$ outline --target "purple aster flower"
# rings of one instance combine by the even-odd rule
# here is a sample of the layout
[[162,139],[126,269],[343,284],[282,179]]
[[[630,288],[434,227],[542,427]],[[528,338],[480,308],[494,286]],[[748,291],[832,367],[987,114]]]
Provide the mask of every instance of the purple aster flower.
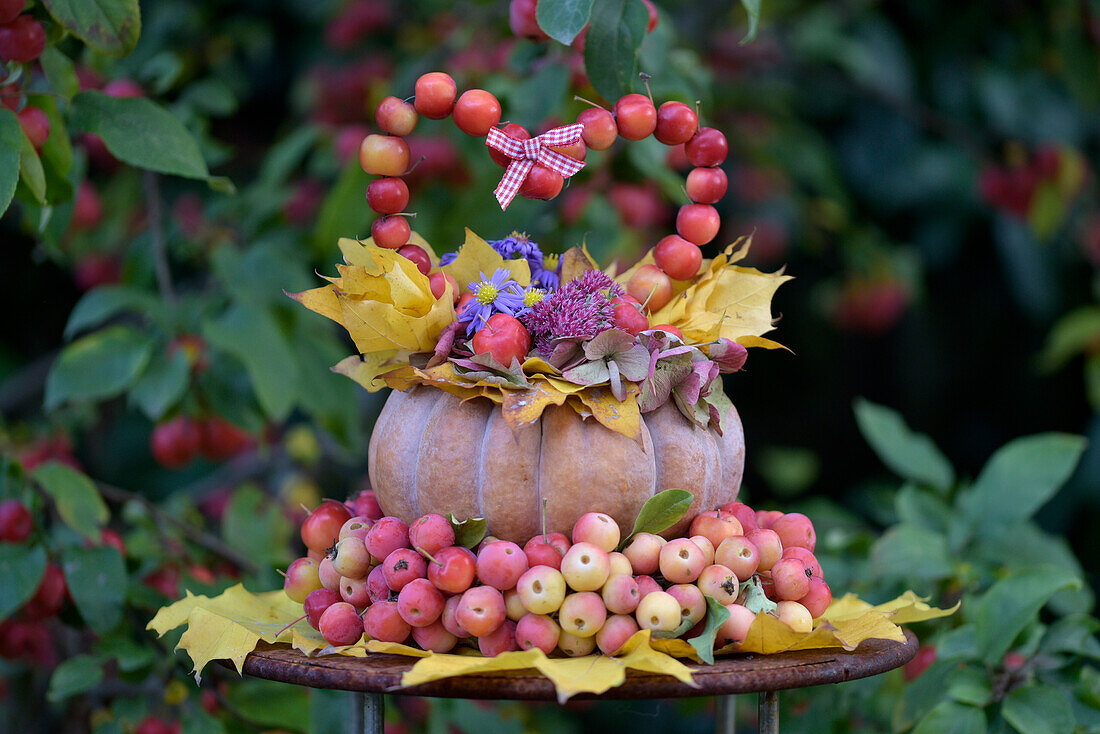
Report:
[[522,258],[528,261],[532,274],[543,269],[543,255],[538,244],[532,241],[524,234],[514,232],[509,237],[494,241],[488,241],[489,245],[505,259],[517,259]]
[[597,270],[589,270],[579,277],[567,283],[531,307],[531,311],[523,316],[522,320],[530,332],[539,351],[546,355],[552,354],[555,339],[566,337],[577,337],[589,339],[615,325],[611,299],[623,294],[622,288],[605,274]]
[[470,320],[466,330],[467,337],[483,326],[494,313],[503,313],[513,316],[521,316],[524,312],[524,292],[517,282],[510,278],[510,271],[499,267],[490,279],[482,272],[480,281],[470,283],[469,287],[474,296],[466,305],[458,317],[459,321]]
[[457,257],[458,252],[448,252],[439,257],[439,266],[444,266],[449,264],[453,262]]

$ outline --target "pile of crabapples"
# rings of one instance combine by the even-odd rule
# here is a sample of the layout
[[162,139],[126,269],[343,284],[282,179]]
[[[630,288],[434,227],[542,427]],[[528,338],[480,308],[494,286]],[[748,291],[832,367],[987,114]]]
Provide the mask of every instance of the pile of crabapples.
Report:
[[589,511],[574,524],[571,538],[560,532],[538,534],[523,545],[486,536],[474,551],[458,545],[450,519],[431,512],[407,525],[396,517],[383,516],[369,491],[349,505],[327,500],[303,521],[302,537],[311,554],[292,563],[286,572],[285,593],[304,605],[305,616],[332,646],[358,643],[364,631],[370,639],[402,643],[411,639],[424,650],[447,652],[463,641],[477,645],[483,655],[537,648],[548,654],[558,650],[568,656],[584,656],[596,650],[611,656],[640,628],[668,634],[681,629],[683,638],[698,636],[704,628],[708,596],[730,611],[729,619],[717,630],[715,649],[742,642],[758,612],[746,606],[749,586],[758,587],[773,603],[767,609],[796,632],[808,632],[833,600],[814,552],[816,535],[810,518],[798,513],[756,511],[738,501],[695,516],[687,536],[668,540],[651,533],[636,533],[624,545],[618,524],[607,514]]

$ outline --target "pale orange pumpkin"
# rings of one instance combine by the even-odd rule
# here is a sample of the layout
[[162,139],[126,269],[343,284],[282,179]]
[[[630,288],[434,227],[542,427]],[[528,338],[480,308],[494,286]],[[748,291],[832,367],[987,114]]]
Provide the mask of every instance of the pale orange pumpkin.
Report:
[[466,401],[436,388],[420,386],[390,395],[376,423],[369,446],[369,477],[383,511],[409,522],[427,512],[454,513],[458,518],[485,517],[492,535],[521,544],[541,530],[542,502],[545,498],[547,530],[569,533],[576,519],[588,511],[606,512],[618,522],[625,537],[645,501],[657,492],[672,488],[686,489],[696,496],[683,520],[664,534],[681,534],[695,514],[736,499],[744,468],[744,437],[739,417],[734,407],[722,418],[723,436],[690,423],[671,402],[642,416],[641,436],[637,442],[590,419],[584,420],[568,406],[549,406],[538,420],[514,431],[504,420],[500,407],[480,397]]

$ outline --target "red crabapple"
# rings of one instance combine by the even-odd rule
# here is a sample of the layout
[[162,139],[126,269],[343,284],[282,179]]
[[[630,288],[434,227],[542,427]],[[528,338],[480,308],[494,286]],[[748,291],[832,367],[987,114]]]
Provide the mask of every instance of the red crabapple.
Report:
[[426,578],[427,563],[421,555],[412,549],[402,548],[390,553],[382,563],[383,573],[389,588],[395,591],[400,591],[410,582],[416,579]]
[[715,553],[715,563],[726,567],[733,571],[739,581],[746,581],[756,572],[760,559],[759,551],[753,543],[744,536],[731,536],[723,541]]
[[[531,136],[528,130],[517,123],[508,123],[501,128],[501,132],[514,139],[520,141],[529,139]],[[504,153],[493,148],[488,148],[491,159],[502,168],[507,168],[511,163],[514,160]]]
[[319,621],[322,614],[332,605],[341,601],[341,596],[337,592],[327,589],[317,589],[309,593],[303,603],[304,612],[307,616],[310,625],[315,629],[319,629]]
[[627,94],[618,100],[614,106],[614,114],[619,134],[630,140],[640,140],[646,138],[655,131],[657,123],[657,111],[652,101],[644,95],[638,94]]
[[338,540],[341,528],[352,516],[351,511],[342,503],[331,500],[325,500],[318,508],[314,509],[301,525],[301,538],[308,549],[325,553]]
[[579,591],[565,597],[559,610],[558,617],[559,624],[564,632],[581,637],[590,637],[596,634],[603,625],[607,615],[607,610],[600,595],[592,591]]
[[504,652],[520,650],[516,638],[516,623],[511,620],[505,619],[496,629],[489,633],[478,637],[478,648],[484,657],[494,657]]
[[547,200],[555,198],[561,191],[564,185],[564,179],[562,175],[542,165],[536,164],[530,170],[519,191],[520,195],[528,199]]
[[373,568],[368,575],[367,580],[369,597],[372,603],[377,603],[381,601],[396,601],[396,592],[392,592],[386,581],[384,573],[384,569],[382,565],[378,565]]
[[454,107],[457,93],[457,85],[451,76],[442,72],[431,72],[423,75],[417,79],[414,89],[414,107],[418,113],[430,119],[441,119],[451,114]]
[[47,140],[50,132],[50,121],[45,112],[38,107],[28,106],[16,114],[18,121],[24,133],[36,151],[40,151]]
[[635,336],[641,332],[650,328],[649,320],[643,311],[639,302],[631,296],[625,295],[620,297],[613,298],[611,302],[613,306],[613,319],[616,327]]
[[16,19],[22,12],[25,4],[25,0],[0,0],[0,25],[6,25]]
[[742,525],[743,531],[746,535],[752,530],[759,528],[757,521],[755,511],[744,503],[735,501],[725,504],[718,508],[721,515],[734,515]]
[[318,574],[318,564],[313,560],[306,558],[298,558],[289,565],[285,574],[284,585],[284,592],[295,602],[302,603],[311,591],[322,588]]
[[462,599],[456,611],[456,618],[459,624],[471,634],[477,637],[483,637],[498,629],[506,619],[506,608],[503,595],[500,591],[488,586],[478,586],[466,590],[462,595]]
[[661,550],[659,557],[659,566],[662,576],[667,580],[673,583],[690,583],[695,581],[705,566],[705,557],[702,551],[688,538],[677,538],[668,542]]
[[693,278],[697,273],[702,263],[702,252],[698,246],[677,235],[668,235],[660,240],[654,250],[654,261],[669,277],[675,280],[687,280]]
[[711,565],[715,563],[715,547],[707,537],[700,535],[695,535],[688,538],[700,548],[704,555],[705,565]]
[[510,366],[515,361],[522,363],[530,349],[530,334],[518,318],[502,313],[495,313],[486,321],[485,326],[477,330],[469,343],[471,348],[475,354],[490,354],[503,365]]
[[429,255],[422,247],[412,244],[406,244],[398,249],[398,254],[414,263],[421,274],[427,276],[432,268],[432,263]]
[[381,130],[391,135],[402,137],[408,136],[416,126],[419,117],[414,105],[392,96],[386,96],[379,104],[376,110],[375,117],[376,123]]
[[401,176],[409,169],[410,161],[410,152],[408,144],[403,138],[392,136],[376,134],[370,134],[363,139],[359,151],[359,158],[361,166],[366,173],[373,175],[391,177]]
[[614,614],[607,618],[604,624],[596,634],[595,638],[597,646],[603,654],[610,656],[616,654],[629,639],[640,629],[634,617],[626,614]]
[[645,532],[640,532],[635,535],[623,551],[630,563],[635,574],[653,574],[659,569],[659,553],[667,541],[659,535]]
[[811,520],[802,513],[787,513],[773,521],[771,528],[778,534],[784,548],[785,549],[795,546],[804,548],[812,553],[816,545],[816,534]]
[[758,510],[756,513],[758,527],[764,529],[771,529],[773,522],[783,516],[783,512],[775,510]]
[[681,620],[688,619],[694,624],[702,620],[705,615],[707,607],[704,595],[696,584],[677,584],[668,588],[667,592],[676,599],[680,606],[681,612]]
[[429,559],[427,575],[428,580],[440,590],[449,594],[460,594],[469,589],[474,580],[476,573],[476,558],[472,552],[465,548],[458,546],[450,546],[440,550]]
[[413,627],[411,633],[414,640],[422,649],[438,653],[446,653],[452,650],[457,643],[457,637],[445,628],[439,619],[431,624],[423,627]]
[[460,294],[457,280],[451,274],[438,271],[429,275],[429,285],[434,298],[438,299],[443,297],[446,291],[447,283],[451,285],[452,300],[456,301]]
[[398,250],[408,243],[411,236],[411,227],[406,217],[393,215],[379,217],[372,223],[371,232],[373,243],[377,246],[385,248]]
[[783,548],[778,535],[772,530],[768,528],[759,528],[748,532],[745,537],[757,547],[759,554],[758,571],[769,571],[782,556]]
[[639,603],[635,611],[635,616],[640,628],[658,631],[673,631],[681,624],[681,610],[678,600],[667,592],[660,591],[648,594]]
[[395,550],[409,547],[408,526],[398,518],[390,516],[386,516],[377,521],[368,531],[365,540],[366,548],[375,559],[384,559]]
[[464,92],[457,100],[453,109],[452,116],[459,129],[469,135],[477,137],[483,137],[487,135],[489,130],[499,123],[501,115],[501,105],[495,96],[489,92],[479,89],[472,89]]
[[368,203],[372,210],[380,214],[395,214],[404,212],[409,202],[409,190],[403,179],[395,177],[386,177],[373,180],[367,185],[366,195]]
[[469,632],[462,627],[457,620],[457,611],[458,607],[461,602],[461,596],[449,596],[445,602],[444,609],[440,620],[446,630],[460,639],[470,636]]
[[21,501],[14,499],[9,499],[0,502],[0,542],[22,543],[30,534],[33,528],[33,519],[29,511]]
[[608,577],[610,569],[610,562],[607,552],[598,546],[583,542],[572,545],[562,560],[561,572],[569,586],[577,591],[594,591],[602,587]]
[[723,605],[733,603],[737,599],[739,592],[739,582],[737,576],[727,567],[717,564],[704,568],[696,582],[700,590],[704,595],[713,598]]
[[342,600],[353,605],[355,607],[360,610],[367,608],[372,602],[369,582],[368,578],[358,579],[353,579],[345,577],[340,578],[339,594]]
[[558,610],[565,596],[566,590],[566,582],[560,571],[548,566],[539,565],[528,569],[519,579],[516,585],[516,589],[525,608],[530,612],[537,614],[551,614]]
[[514,35],[520,38],[527,38],[537,41],[547,41],[549,37],[538,24],[536,13],[538,0],[511,0],[509,7],[509,25]]
[[666,145],[678,145],[688,142],[694,135],[698,127],[698,118],[694,110],[685,103],[677,101],[667,101],[658,108],[654,136],[660,142]]
[[151,453],[156,461],[165,468],[177,469],[187,465],[198,455],[201,447],[201,431],[198,422],[186,416],[181,415],[158,424],[154,427],[150,440]]
[[24,63],[33,61],[39,58],[45,49],[46,43],[46,34],[43,25],[29,14],[22,14],[9,23],[0,26],[0,58],[9,62]]
[[363,490],[354,497],[349,498],[346,504],[355,516],[360,516],[365,517],[374,522],[381,518],[384,514],[381,509],[378,503],[377,498],[373,490]]
[[528,564],[530,568],[540,565],[548,566],[555,569],[559,569],[563,555],[555,546],[548,544],[540,543],[532,543],[529,541],[524,548],[524,552],[528,559]]
[[347,537],[355,537],[365,541],[365,537],[370,528],[373,524],[373,521],[367,518],[359,516],[354,516],[344,523],[340,530],[338,537],[340,539]]
[[714,239],[720,228],[720,217],[716,209],[708,204],[696,204],[692,203],[681,207],[677,214],[676,227],[678,234],[685,239],[697,245],[703,245]]
[[478,553],[476,565],[478,579],[483,583],[502,591],[515,587],[519,579],[528,569],[527,557],[519,546],[509,541],[496,541],[482,548]]
[[726,538],[743,534],[742,527],[735,517],[730,516],[722,517],[717,510],[701,513],[694,518],[690,526],[689,535],[702,535],[710,540],[716,550]]
[[721,648],[732,643],[743,643],[756,616],[752,611],[742,605],[732,603],[724,605],[730,613],[730,617],[719,628],[715,641],[715,649]]
[[804,548],[797,546],[783,547],[782,558],[794,557],[802,561],[812,577],[823,578],[823,572],[819,562],[814,554]]
[[574,635],[562,630],[559,636],[558,647],[563,653],[570,657],[582,657],[592,653],[596,647],[595,636],[581,637]]
[[618,546],[621,535],[618,525],[608,514],[596,512],[590,512],[581,516],[574,525],[572,533],[572,542],[575,544],[583,542],[595,545],[610,553]]
[[351,604],[344,602],[337,602],[328,607],[321,615],[318,622],[318,629],[329,644],[335,646],[346,646],[354,644],[363,636],[363,625],[356,610]]
[[627,574],[615,574],[610,576],[601,589],[601,597],[608,610],[615,614],[630,614],[635,610],[640,600],[640,595],[637,581],[631,576]]
[[60,567],[53,563],[49,562],[34,594],[25,604],[23,611],[29,618],[40,619],[51,617],[58,613],[68,594],[68,590],[64,573]]
[[685,143],[685,152],[692,165],[698,167],[710,167],[719,165],[724,162],[728,154],[728,142],[724,134],[719,130],[709,127],[700,127],[694,136]]
[[796,633],[808,633],[812,631],[813,623],[812,616],[805,606],[796,601],[784,600],[778,602],[776,613],[780,621],[782,621]]
[[385,601],[378,601],[366,609],[362,621],[362,629],[370,638],[381,641],[403,643],[408,639],[412,628],[401,616],[398,610],[397,602]]
[[717,203],[725,194],[728,188],[728,179],[726,173],[719,167],[698,167],[691,170],[687,176],[685,188],[689,198],[695,203],[710,204]]
[[557,647],[561,631],[559,625],[549,616],[533,613],[528,613],[518,621],[515,634],[518,647],[522,650],[538,648],[548,655]]
[[797,600],[802,605],[809,611],[812,617],[816,619],[824,614],[832,602],[832,597],[831,590],[827,583],[820,577],[814,576],[809,579],[809,590],[806,595]]
[[332,560],[333,569],[342,576],[350,578],[365,578],[371,568],[371,555],[360,538],[353,536],[349,536],[337,542]]
[[402,618],[413,627],[425,627],[440,618],[445,602],[442,593],[426,579],[418,578],[408,582],[399,592],[397,601],[398,611]]
[[627,292],[645,306],[652,313],[658,311],[672,299],[673,287],[669,276],[656,266],[651,264],[646,264],[638,268],[631,277],[627,285]]
[[622,552],[611,552],[609,555],[609,577],[618,574],[632,575],[635,573],[629,560]]
[[779,560],[770,571],[777,595],[780,599],[793,601],[803,597],[809,590],[809,578],[806,567],[802,561],[793,557],[786,557]]
[[650,575],[636,575],[634,580],[638,583],[639,597],[639,601],[650,593],[663,590],[662,588]]
[[410,542],[413,548],[433,554],[437,551],[454,544],[455,538],[454,530],[449,520],[443,515],[436,513],[428,513],[418,518],[410,525],[408,530]]
[[588,148],[596,151],[608,149],[615,141],[618,136],[618,129],[613,114],[605,109],[598,107],[592,107],[581,112],[577,118],[577,122],[583,124],[582,139]]

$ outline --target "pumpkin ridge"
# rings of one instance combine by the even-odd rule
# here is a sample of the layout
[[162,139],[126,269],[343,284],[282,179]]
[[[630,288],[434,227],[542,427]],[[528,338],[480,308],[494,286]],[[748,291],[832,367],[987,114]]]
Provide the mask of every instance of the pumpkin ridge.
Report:
[[[437,394],[435,400],[427,411],[424,412],[425,416],[420,428],[420,437],[418,442],[418,446],[424,446],[424,437],[434,412],[439,405],[448,393],[441,390],[436,390]],[[419,495],[420,479],[420,469],[423,462],[417,460],[413,473],[412,493],[411,503],[414,507],[416,516],[420,516],[420,499]]]
[[486,517],[488,513],[485,511],[484,492],[484,488],[486,477],[486,455],[489,432],[488,428],[488,424],[492,417],[492,410],[491,410],[486,421],[486,425],[482,431],[478,455],[477,469],[478,473],[477,478],[477,494],[475,503],[478,510],[478,514],[482,517]]

